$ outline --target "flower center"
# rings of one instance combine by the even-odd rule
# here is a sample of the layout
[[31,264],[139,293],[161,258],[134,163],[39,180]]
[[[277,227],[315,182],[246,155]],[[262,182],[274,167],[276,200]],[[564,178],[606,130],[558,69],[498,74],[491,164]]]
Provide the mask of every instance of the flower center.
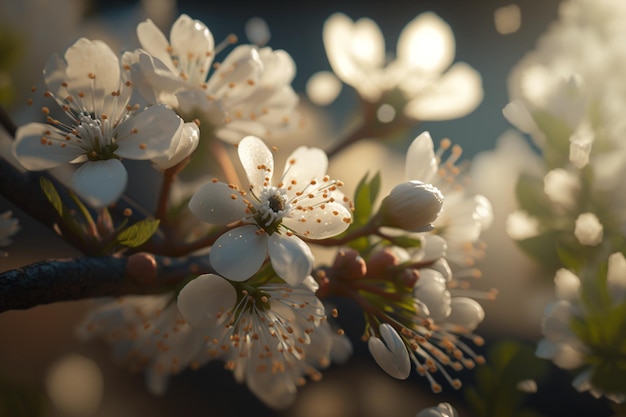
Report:
[[277,187],[270,187],[263,189],[259,198],[259,202],[255,219],[258,225],[266,231],[270,235],[276,232],[281,223],[283,218],[290,209],[290,205],[287,201],[285,190]]
[[112,140],[105,139],[105,133],[102,125],[102,121],[98,119],[93,119],[90,115],[82,114],[79,117],[80,123],[76,128],[76,135],[91,145],[91,149],[87,152],[87,156],[90,161],[107,160],[115,158],[119,158],[114,153],[119,146]]

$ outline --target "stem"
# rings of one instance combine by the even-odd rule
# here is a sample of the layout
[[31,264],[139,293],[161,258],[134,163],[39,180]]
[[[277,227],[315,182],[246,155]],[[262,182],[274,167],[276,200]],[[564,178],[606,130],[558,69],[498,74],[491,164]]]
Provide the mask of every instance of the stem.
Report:
[[0,106],[0,125],[3,126],[9,135],[14,138],[16,134],[17,128],[17,126],[10,117],[4,107]]
[[161,220],[162,227],[167,225],[168,221],[167,214],[168,203],[172,185],[176,177],[190,161],[190,157],[188,157],[177,164],[165,170],[163,175],[163,179],[159,196],[155,213],[155,218]]
[[344,245],[350,242],[359,238],[366,237],[378,233],[378,227],[377,223],[371,221],[360,229],[352,231],[341,237],[316,240],[303,238],[303,240],[309,243],[327,247]]
[[213,156],[220,167],[224,175],[225,182],[232,184],[239,184],[239,179],[237,173],[227,152],[223,143],[219,140],[213,139],[210,143],[211,149]]

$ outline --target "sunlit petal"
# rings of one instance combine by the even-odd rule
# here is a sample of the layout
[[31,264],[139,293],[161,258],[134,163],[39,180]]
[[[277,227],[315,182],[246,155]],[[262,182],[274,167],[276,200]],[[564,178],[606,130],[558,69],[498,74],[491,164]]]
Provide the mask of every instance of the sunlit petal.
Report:
[[212,247],[210,254],[210,261],[215,271],[226,278],[235,281],[245,281],[258,271],[266,257],[267,251],[267,236],[261,233],[257,233],[258,229],[256,226],[248,225],[233,229],[219,237]]
[[110,159],[101,161],[89,161],[82,165],[75,173],[73,177],[73,187],[77,194],[86,202],[95,207],[104,207],[111,204],[121,197],[126,187],[127,181],[127,171],[121,162],[116,159]]

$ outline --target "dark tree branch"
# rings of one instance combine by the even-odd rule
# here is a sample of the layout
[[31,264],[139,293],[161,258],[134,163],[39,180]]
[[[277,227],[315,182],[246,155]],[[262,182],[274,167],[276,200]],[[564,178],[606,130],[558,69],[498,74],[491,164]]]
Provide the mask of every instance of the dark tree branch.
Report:
[[75,259],[43,261],[20,268],[0,273],[0,313],[8,310],[33,308],[37,305],[99,297],[128,295],[133,294],[154,294],[173,289],[190,277],[203,273],[213,272],[205,259],[199,257],[186,259],[156,258],[149,254],[142,253],[124,257],[88,257]]

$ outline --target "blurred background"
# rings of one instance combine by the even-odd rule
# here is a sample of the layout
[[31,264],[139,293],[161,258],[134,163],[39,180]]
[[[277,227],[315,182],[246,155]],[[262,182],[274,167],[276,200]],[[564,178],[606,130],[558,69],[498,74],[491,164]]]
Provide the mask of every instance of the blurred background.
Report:
[[[355,339],[355,356],[348,364],[327,369],[321,382],[305,385],[293,407],[279,413],[267,409],[217,363],[173,377],[169,391],[159,399],[146,392],[142,375],[134,375],[112,363],[107,345],[97,342],[81,343],[76,340],[72,329],[91,305],[90,301],[63,303],[0,314],[0,416],[9,416],[204,416],[273,415],[302,417],[413,416],[421,409],[449,400],[465,416],[472,416],[471,395],[482,396],[495,403],[518,401],[531,410],[526,416],[609,416],[610,412],[587,394],[579,395],[570,387],[568,375],[545,362],[533,359],[534,343],[539,336],[538,321],[552,289],[527,279],[523,284],[534,288],[531,296],[520,292],[513,275],[543,273],[538,270],[510,271],[505,258],[499,257],[503,248],[489,248],[483,267],[485,288],[500,288],[501,298],[485,303],[486,320],[477,332],[487,340],[483,353],[494,359],[480,372],[464,372],[465,387],[458,392],[446,388],[440,395],[431,394],[427,383],[415,375],[402,382],[391,379],[373,363],[364,345]],[[137,48],[135,25],[149,16],[166,32],[180,12],[205,22],[218,42],[234,32],[241,42],[247,42],[245,25],[251,18],[260,17],[267,23],[271,34],[268,45],[291,53],[298,70],[293,86],[310,112],[326,122],[326,133],[332,137],[347,124],[357,103],[357,93],[345,85],[337,100],[327,107],[312,105],[304,93],[308,79],[319,70],[331,71],[322,42],[322,23],[334,12],[343,12],[354,20],[366,16],[377,22],[385,36],[387,50],[393,52],[402,27],[423,11],[433,11],[451,26],[456,39],[456,61],[464,61],[481,73],[485,98],[474,112],[457,120],[422,123],[402,142],[394,143],[392,151],[398,158],[417,134],[428,129],[435,141],[447,137],[462,146],[467,159],[494,147],[498,137],[511,127],[500,111],[508,102],[507,77],[512,67],[530,50],[557,14],[558,0],[441,0],[401,2],[386,1],[310,2],[211,2],[187,0],[100,1],[78,0],[0,0],[0,100],[18,124],[33,120],[25,105],[31,86],[40,82],[42,68],[49,55],[63,50],[81,36],[106,40],[115,51]],[[0,210],[12,209],[23,225],[6,257],[0,260],[0,269],[6,270],[45,258],[76,256],[76,252],[48,230],[31,221],[5,200],[0,198]],[[535,377],[528,367],[547,369],[536,393],[522,399],[522,391],[500,392],[485,391],[485,386],[520,380]],[[50,402],[50,384],[63,386],[70,403],[80,397],[85,404],[65,406]],[[357,168],[367,171],[369,163],[390,163],[377,153]],[[518,308],[514,303],[527,296],[536,298]],[[346,169],[356,169],[356,161],[345,158]],[[500,417],[515,414],[492,412]],[[506,344],[512,339],[520,344]]]

